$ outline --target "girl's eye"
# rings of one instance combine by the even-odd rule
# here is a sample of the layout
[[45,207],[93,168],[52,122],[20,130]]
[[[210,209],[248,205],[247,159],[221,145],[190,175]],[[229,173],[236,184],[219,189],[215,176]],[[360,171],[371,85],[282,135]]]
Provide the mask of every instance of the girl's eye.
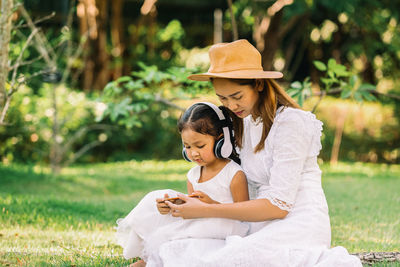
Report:
[[237,96],[239,97],[233,97],[234,100],[239,100],[243,97],[241,96]]
[[185,146],[185,149],[190,149],[190,146]]
[[200,145],[202,146],[198,146],[198,148],[202,148],[206,145]]

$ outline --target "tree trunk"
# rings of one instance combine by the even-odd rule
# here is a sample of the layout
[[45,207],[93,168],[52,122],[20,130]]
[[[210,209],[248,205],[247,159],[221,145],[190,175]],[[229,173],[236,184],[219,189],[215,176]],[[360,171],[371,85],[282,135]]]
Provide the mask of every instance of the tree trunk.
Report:
[[[9,44],[10,40],[12,23],[11,22],[11,10],[13,6],[13,0],[1,0],[0,21],[0,111],[3,111],[7,96],[6,83],[8,79],[9,68],[8,64]],[[2,123],[0,120],[0,124]]]
[[238,40],[239,36],[238,35],[238,30],[235,17],[234,14],[232,6],[232,0],[227,0],[231,17],[231,21],[232,33],[233,41],[234,41]]
[[334,140],[331,155],[330,164],[335,165],[337,164],[339,156],[339,152],[341,143],[344,126],[347,115],[348,110],[346,107],[344,110],[340,110],[338,113],[338,117],[336,123],[336,127]]
[[106,28],[108,16],[107,17],[108,0],[80,0],[77,10],[77,14],[80,22],[80,30],[81,36],[88,35],[88,40],[85,46],[86,53],[84,57],[84,63],[83,80],[82,84],[84,89],[103,89],[109,78],[109,59],[106,48],[107,40],[107,32]]
[[114,62],[113,79],[115,80],[123,75],[123,58],[125,47],[123,39],[124,33],[124,27],[122,17],[123,0],[114,0],[112,6],[111,30],[111,39],[113,47],[111,53],[114,58]]
[[96,0],[96,6],[98,10],[98,15],[96,18],[98,33],[98,38],[92,41],[94,49],[94,59],[95,65],[94,82],[92,88],[98,90],[103,89],[108,82],[110,78],[109,63],[109,58],[108,53],[106,48],[107,44],[107,37],[108,7],[108,0]]
[[283,12],[283,8],[270,19],[270,23],[267,31],[264,36],[264,48],[262,52],[261,51],[262,57],[262,63],[264,70],[273,70],[273,60],[279,48],[281,37],[280,29],[282,22]]

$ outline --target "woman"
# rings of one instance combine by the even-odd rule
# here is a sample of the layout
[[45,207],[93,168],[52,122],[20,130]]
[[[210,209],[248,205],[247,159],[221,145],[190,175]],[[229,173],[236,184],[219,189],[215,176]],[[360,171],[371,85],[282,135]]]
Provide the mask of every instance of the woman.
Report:
[[[209,204],[184,196],[180,196],[186,203],[182,205],[168,204],[174,217],[197,218],[216,217],[250,221],[251,228],[247,237],[230,236],[226,240],[208,239],[185,239],[168,242],[162,245],[158,255],[165,266],[318,266],[361,266],[359,259],[348,254],[345,248],[341,247],[330,248],[330,226],[328,208],[321,184],[321,172],[317,163],[317,156],[321,148],[320,139],[323,124],[309,112],[302,111],[299,107],[272,79],[283,77],[280,72],[270,72],[262,70],[260,53],[247,40],[239,40],[234,42],[218,44],[211,47],[209,53],[211,66],[207,73],[188,76],[189,79],[203,81],[211,80],[217,94],[224,106],[231,110],[239,118],[235,123],[235,132],[236,144],[240,152],[241,164],[249,183],[251,200],[233,204]],[[149,261],[148,266],[154,264]]]

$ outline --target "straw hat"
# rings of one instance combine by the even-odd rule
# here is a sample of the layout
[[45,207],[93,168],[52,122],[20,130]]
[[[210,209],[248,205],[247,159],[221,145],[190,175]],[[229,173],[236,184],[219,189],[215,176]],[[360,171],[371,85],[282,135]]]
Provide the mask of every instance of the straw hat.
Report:
[[261,64],[261,53],[245,39],[241,39],[230,43],[221,43],[213,45],[209,50],[210,66],[208,72],[200,74],[194,74],[189,76],[188,79],[199,81],[208,81],[212,78],[222,78],[245,79],[270,79],[283,78],[283,73],[275,71],[264,71]]

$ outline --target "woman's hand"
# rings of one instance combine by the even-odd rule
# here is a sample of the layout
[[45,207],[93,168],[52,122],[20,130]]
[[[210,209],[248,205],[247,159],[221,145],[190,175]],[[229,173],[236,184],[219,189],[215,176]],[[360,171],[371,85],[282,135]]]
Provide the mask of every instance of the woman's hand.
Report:
[[164,215],[168,214],[171,210],[171,208],[166,204],[165,199],[170,197],[168,196],[170,195],[166,194],[165,193],[164,198],[157,198],[156,201],[157,208],[160,213],[160,214]]
[[208,205],[210,205],[202,201],[197,198],[187,196],[182,194],[178,194],[179,198],[185,201],[185,202],[186,203],[177,205],[172,203],[169,201],[164,202],[169,206],[170,210],[171,208],[171,213],[173,217],[181,217],[185,219],[192,219],[197,218],[206,217],[205,211],[206,211]]
[[194,191],[191,195],[190,193],[190,197],[195,197],[202,201],[203,202],[210,204],[219,204],[219,202],[215,201],[208,196],[208,195],[201,191]]

